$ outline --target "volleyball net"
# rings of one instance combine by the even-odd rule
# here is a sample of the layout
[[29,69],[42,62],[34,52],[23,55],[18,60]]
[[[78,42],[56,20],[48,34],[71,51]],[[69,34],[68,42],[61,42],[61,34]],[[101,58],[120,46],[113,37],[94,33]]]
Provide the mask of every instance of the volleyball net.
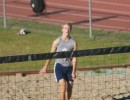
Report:
[[[71,100],[108,100],[108,99],[112,100],[112,99],[116,100],[120,99],[127,98],[129,99],[130,91],[130,73],[129,64],[127,61],[129,58],[130,46],[122,46],[118,47],[100,48],[95,49],[79,50],[75,51],[63,52],[45,53],[37,54],[32,54],[20,55],[8,56],[0,57],[0,70],[1,68],[0,77],[0,99],[3,100],[11,100],[9,99],[16,100],[33,100],[31,99],[38,100],[59,100],[59,92],[58,83],[55,82],[53,72],[53,60],[49,68],[49,72],[44,75],[39,75],[38,72],[43,66],[43,64],[44,60],[49,59],[56,60],[54,59],[59,58],[78,57],[77,76],[77,78],[74,83],[73,91]],[[22,66],[19,70],[18,67],[17,69],[18,65]],[[101,65],[100,62],[104,62]],[[115,61],[117,63],[112,63]],[[124,62],[120,61],[124,60]]]

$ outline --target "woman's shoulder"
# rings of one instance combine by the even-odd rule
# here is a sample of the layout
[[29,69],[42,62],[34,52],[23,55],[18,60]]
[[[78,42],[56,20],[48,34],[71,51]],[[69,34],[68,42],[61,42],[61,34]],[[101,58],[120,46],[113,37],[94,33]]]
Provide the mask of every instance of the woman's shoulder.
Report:
[[71,42],[76,43],[75,39],[71,37],[70,40]]
[[59,43],[61,39],[61,37],[56,38],[53,42],[53,43],[58,44],[59,44]]

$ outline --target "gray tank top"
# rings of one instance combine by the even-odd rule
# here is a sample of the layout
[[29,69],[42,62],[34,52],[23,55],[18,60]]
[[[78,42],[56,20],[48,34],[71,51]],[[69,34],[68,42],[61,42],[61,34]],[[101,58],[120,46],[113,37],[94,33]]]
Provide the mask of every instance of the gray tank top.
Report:
[[[68,51],[73,51],[75,42],[71,37],[68,41],[63,41],[61,37],[58,38],[59,40],[57,47],[57,52]],[[72,62],[72,58],[59,58],[61,59],[56,59],[56,63],[60,63],[62,66],[67,67],[72,66],[71,60]]]

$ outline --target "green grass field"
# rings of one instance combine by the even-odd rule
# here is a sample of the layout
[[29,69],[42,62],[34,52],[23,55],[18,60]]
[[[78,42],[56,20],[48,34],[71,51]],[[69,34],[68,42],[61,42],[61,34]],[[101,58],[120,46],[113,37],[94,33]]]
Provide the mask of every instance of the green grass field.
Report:
[[[1,17],[0,19],[0,56],[20,55],[25,54],[29,54],[46,53],[50,51],[51,45],[54,39],[61,35],[61,25],[42,23],[34,21],[28,21],[16,19],[7,19],[7,29],[3,29],[3,21]],[[74,26],[73,27],[72,36],[77,42],[78,46],[78,50],[89,49],[98,48],[109,47],[130,45],[130,40],[129,42],[130,37],[130,33],[117,32],[101,30],[94,30],[93,28],[93,39],[89,39],[89,30],[86,28],[81,28]],[[130,54],[128,53],[126,54],[120,54],[108,55],[85,57],[78,57],[78,67],[83,66],[94,66],[99,65],[116,64],[129,63],[130,59]],[[44,62],[45,61],[33,61],[33,62],[13,63],[4,64],[0,64],[0,69],[1,71],[6,70],[10,71],[11,70],[39,70]],[[21,36],[17,34],[21,28],[25,28],[31,32],[30,34],[23,36]],[[50,64],[50,68],[54,67],[53,66],[54,61]]]

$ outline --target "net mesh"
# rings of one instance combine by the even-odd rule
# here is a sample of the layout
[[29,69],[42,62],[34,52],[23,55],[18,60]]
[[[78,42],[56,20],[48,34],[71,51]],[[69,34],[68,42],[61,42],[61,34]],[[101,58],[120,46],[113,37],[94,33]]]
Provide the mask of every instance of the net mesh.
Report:
[[[105,99],[104,100],[115,98],[117,99],[128,98],[129,100],[130,82],[130,69],[128,68],[113,68],[109,69],[105,68],[106,69],[103,69],[84,71],[77,70],[77,77],[75,81],[74,82],[73,91],[72,95],[71,100],[79,99],[81,100],[88,99],[92,100],[94,99],[101,100]],[[55,82],[53,73],[46,73],[45,75],[33,74],[24,74],[21,72],[18,73],[14,75],[6,75],[0,76],[0,80],[1,84],[0,89],[0,96],[1,100],[8,100],[12,99],[16,100],[21,99],[21,100],[30,99],[28,100],[34,99],[43,100],[41,99],[55,100],[59,100],[59,84]]]

